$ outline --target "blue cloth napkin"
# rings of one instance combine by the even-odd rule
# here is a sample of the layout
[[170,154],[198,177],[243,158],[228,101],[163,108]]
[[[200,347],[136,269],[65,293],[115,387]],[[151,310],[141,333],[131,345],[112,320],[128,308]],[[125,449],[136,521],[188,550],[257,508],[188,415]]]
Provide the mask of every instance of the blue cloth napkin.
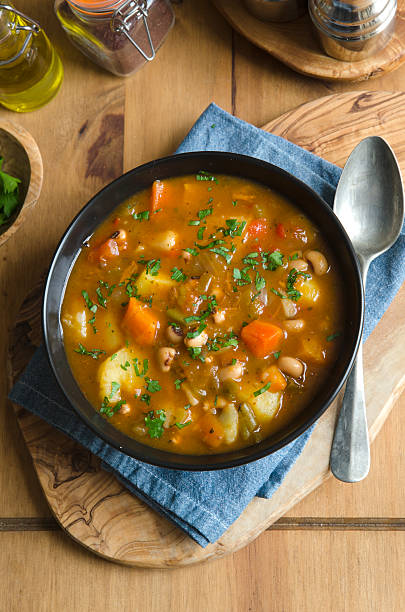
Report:
[[[174,522],[203,547],[217,540],[238,517],[254,496],[271,498],[302,451],[312,431],[310,430],[286,447],[274,454],[249,465],[215,472],[186,472],[169,470],[148,465],[131,458],[116,450],[97,437],[81,422],[60,390],[48,364],[44,348],[40,346],[24,373],[11,391],[10,397],[13,401],[38,415],[77,441],[103,460],[103,468],[112,472],[127,488],[157,511]],[[341,172],[339,168],[279,137],[267,133],[230,115],[212,103],[198,120],[176,152],[204,150],[238,152],[268,161],[292,173],[312,187],[332,206],[335,189]],[[405,249],[404,229],[401,237],[392,249],[371,265],[367,287],[365,338],[370,333],[390,303],[405,277],[404,255]]]

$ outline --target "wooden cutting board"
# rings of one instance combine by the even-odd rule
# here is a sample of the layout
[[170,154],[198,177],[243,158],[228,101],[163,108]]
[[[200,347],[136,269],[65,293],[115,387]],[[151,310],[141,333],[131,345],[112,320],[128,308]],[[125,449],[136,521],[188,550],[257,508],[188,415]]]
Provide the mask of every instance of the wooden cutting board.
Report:
[[[125,490],[114,477],[101,469],[99,460],[82,447],[20,407],[14,406],[17,419],[32,458],[40,483],[51,509],[62,528],[79,543],[104,558],[123,564],[147,567],[166,567],[183,566],[221,557],[246,545],[330,476],[328,463],[336,413],[336,403],[320,419],[310,440],[301,456],[271,500],[254,499],[218,542],[203,549],[184,533]],[[405,93],[348,93],[329,96],[302,106],[265,125],[264,129],[289,139],[337,164],[342,165],[353,148],[364,136],[375,134],[384,136],[396,152],[403,173],[405,169]],[[365,345],[365,384],[370,437],[374,440],[396,400],[405,387],[405,349],[403,341],[405,334],[405,284]],[[11,384],[28,362],[36,346],[41,342],[40,317],[42,286],[36,286],[23,303],[10,337],[9,352],[9,379]]]
[[302,74],[320,79],[335,81],[361,81],[379,77],[398,68],[405,60],[405,0],[398,0],[398,4],[395,28],[395,32],[386,46],[379,53],[360,61],[341,61],[328,56],[323,51],[314,32],[311,20],[308,14],[289,22],[282,23],[261,21],[250,14],[244,5],[243,0],[213,0],[214,4],[235,30],[252,42],[291,68]]

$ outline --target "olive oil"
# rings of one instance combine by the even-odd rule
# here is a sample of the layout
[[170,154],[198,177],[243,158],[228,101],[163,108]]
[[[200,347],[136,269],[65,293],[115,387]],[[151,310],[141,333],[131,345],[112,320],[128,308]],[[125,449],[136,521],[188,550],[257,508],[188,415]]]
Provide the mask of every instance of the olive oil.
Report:
[[0,104],[11,110],[18,112],[32,111],[44,105],[54,97],[60,88],[63,78],[63,67],[60,59],[45,33],[36,23],[14,10],[5,9],[0,3]]

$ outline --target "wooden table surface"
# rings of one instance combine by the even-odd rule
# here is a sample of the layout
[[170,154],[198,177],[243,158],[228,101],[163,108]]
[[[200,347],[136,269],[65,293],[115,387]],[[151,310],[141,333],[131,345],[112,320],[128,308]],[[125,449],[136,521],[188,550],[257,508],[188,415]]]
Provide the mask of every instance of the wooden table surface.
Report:
[[[300,76],[232,32],[230,28],[207,0],[186,0],[175,4],[177,23],[155,60],[130,79],[120,80],[96,68],[67,42],[51,9],[52,1],[19,0],[18,7],[40,21],[60,52],[66,72],[62,90],[50,104],[37,112],[19,116],[2,109],[0,115],[18,121],[34,135],[43,154],[45,177],[41,200],[25,225],[0,251],[0,440],[0,612],[108,611],[183,612],[207,611],[236,612],[287,612],[321,610],[337,612],[394,612],[404,610],[405,504],[405,454],[403,450],[405,396],[397,404],[372,448],[372,468],[365,482],[350,486],[331,479],[248,547],[223,559],[200,566],[173,570],[141,570],[118,566],[91,555],[64,535],[56,526],[44,500],[12,412],[6,400],[6,365],[7,335],[23,297],[44,269],[67,223],[94,192],[124,170],[173,151],[201,112],[212,101],[241,118],[259,126],[300,104],[334,92],[365,90],[402,91],[405,87],[405,66],[379,79],[358,84],[332,84]],[[124,158],[116,153],[124,137]]]

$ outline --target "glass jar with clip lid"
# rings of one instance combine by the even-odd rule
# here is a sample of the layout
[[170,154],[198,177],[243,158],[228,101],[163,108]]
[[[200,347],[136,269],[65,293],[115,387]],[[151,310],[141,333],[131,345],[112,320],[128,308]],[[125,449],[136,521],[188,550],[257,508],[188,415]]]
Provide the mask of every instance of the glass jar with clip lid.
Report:
[[132,74],[147,62],[154,59],[157,49],[161,46],[174,23],[174,15],[168,0],[55,0],[55,9],[58,19],[73,44],[94,62],[118,76],[127,76]]
[[50,101],[58,91],[63,79],[63,68],[59,57],[40,25],[16,9],[9,3],[5,4],[0,1],[0,104],[14,111],[23,112],[35,110]]

